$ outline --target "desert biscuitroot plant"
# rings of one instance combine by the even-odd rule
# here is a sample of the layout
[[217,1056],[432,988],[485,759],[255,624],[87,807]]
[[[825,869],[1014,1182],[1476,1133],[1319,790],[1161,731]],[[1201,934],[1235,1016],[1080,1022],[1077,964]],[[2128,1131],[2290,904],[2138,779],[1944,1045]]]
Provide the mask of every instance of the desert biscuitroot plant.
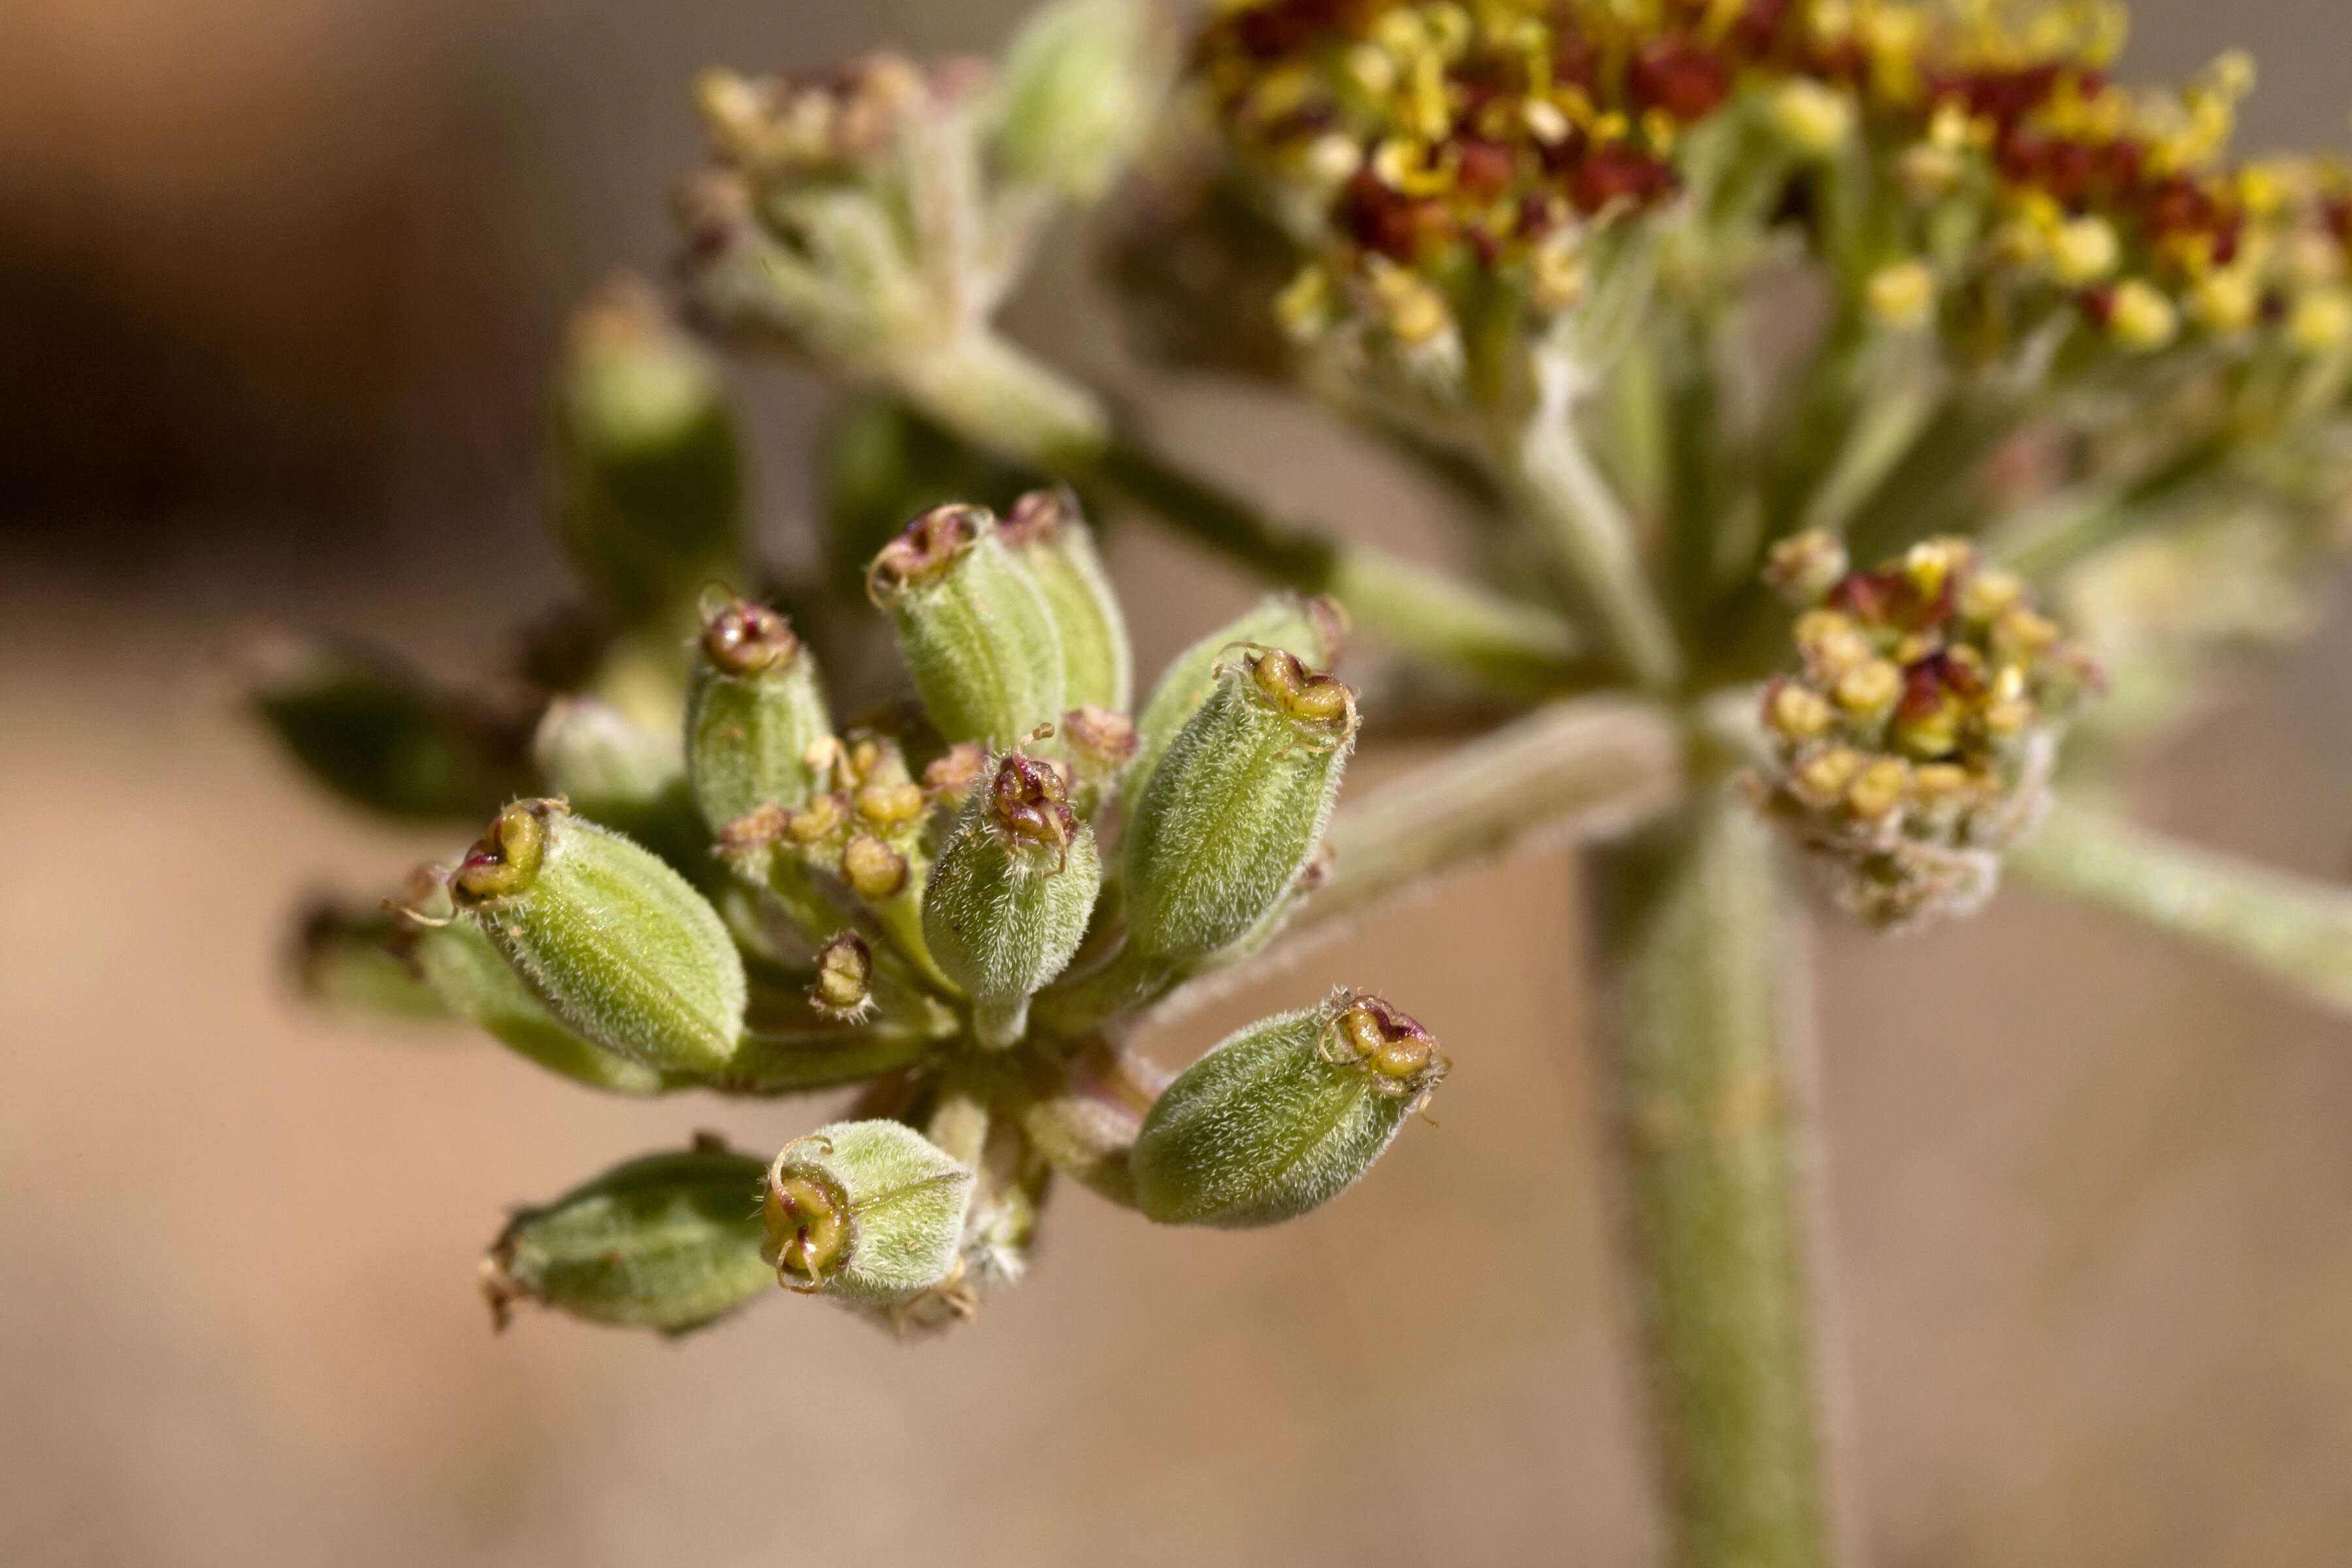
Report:
[[[385,814],[491,822],[476,846],[376,909],[316,911],[301,951],[311,993],[352,1006],[466,1018],[552,1070],[610,1092],[772,1095],[863,1084],[849,1111],[761,1162],[710,1143],[632,1162],[510,1223],[484,1267],[491,1300],[681,1331],[780,1282],[908,1330],[947,1323],[1020,1270],[1056,1173],[1165,1223],[1256,1226],[1309,1210],[1360,1176],[1448,1068],[1426,1030],[1357,991],[1243,1029],[1169,1084],[1127,1047],[1140,1021],[1430,876],[1518,844],[1581,841],[1614,1188],[1668,1542],[1681,1564],[1825,1563],[1834,1533],[1811,1314],[1801,870],[1847,918],[1911,931],[1981,906],[2010,867],[2352,1009],[2352,896],[2166,842],[2100,806],[2134,741],[2184,717],[2220,656],[2293,630],[2352,490],[2352,179],[2322,161],[2224,162],[2242,59],[2176,93],[2128,92],[2106,75],[2125,19],[2111,5],[1850,0],[1237,0],[1190,24],[1137,0],[1055,0],[991,68],[871,57],[823,79],[704,79],[714,163],[682,189],[675,306],[621,283],[583,312],[560,380],[553,513],[598,602],[527,639],[528,699],[446,693],[378,657],[284,637],[258,651],[257,708],[325,784]],[[1283,523],[1168,458],[992,324],[1056,214],[1118,188],[1106,272],[1148,354],[1306,392],[1458,502],[1470,574],[1451,576],[1328,531]],[[740,451],[717,374],[686,328],[728,346],[788,352],[848,388],[819,455],[819,567],[771,581],[745,550]],[[1178,658],[1138,706],[1125,634],[1081,510],[1169,526],[1278,590]],[[1346,627],[1371,651],[1363,707],[1451,727],[1440,757],[1331,809],[1360,723],[1358,693],[1328,674]]]

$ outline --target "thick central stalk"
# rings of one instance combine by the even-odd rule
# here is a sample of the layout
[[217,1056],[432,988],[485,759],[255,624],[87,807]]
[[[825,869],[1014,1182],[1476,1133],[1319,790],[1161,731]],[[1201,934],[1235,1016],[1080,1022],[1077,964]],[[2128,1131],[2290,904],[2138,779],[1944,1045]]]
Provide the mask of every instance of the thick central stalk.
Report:
[[1822,1415],[1810,1320],[1803,1155],[1807,1139],[1800,952],[1776,880],[1769,829],[1718,784],[1644,835],[1591,856],[1591,947],[1601,1015],[1598,1056],[1650,1431],[1675,1568],[1822,1568],[1832,1560]]

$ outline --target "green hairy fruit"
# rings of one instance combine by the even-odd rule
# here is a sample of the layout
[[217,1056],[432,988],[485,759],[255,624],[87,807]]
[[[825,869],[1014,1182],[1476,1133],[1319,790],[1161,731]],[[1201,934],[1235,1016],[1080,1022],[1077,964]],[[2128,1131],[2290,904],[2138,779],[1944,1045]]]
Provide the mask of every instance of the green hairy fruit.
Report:
[[584,1321],[679,1334],[700,1328],[750,1302],[766,1289],[772,1272],[761,1254],[761,1227],[756,1205],[762,1177],[761,1164],[704,1135],[688,1152],[649,1155],[633,1160],[541,1207],[519,1211],[482,1262],[482,1287],[499,1327],[505,1327],[516,1301],[535,1301]]
[[1358,725],[1353,694],[1344,683],[1308,669],[1287,650],[1253,647],[1227,663],[1214,690],[1178,734],[1134,807],[1126,847],[1129,967],[1169,973],[1244,939],[1287,892],[1314,853],[1328,817]]
[[737,1052],[748,997],[742,961],[718,913],[677,872],[635,843],[573,815],[559,802],[531,799],[509,807],[454,873],[456,900],[551,1011],[590,1041],[661,1070],[722,1073]]
[[585,1086],[624,1095],[650,1096],[671,1087],[667,1076],[652,1066],[584,1040],[542,1004],[478,925],[467,920],[453,920],[418,931],[411,942],[414,960],[427,984],[451,1010],[527,1059]]
[[1069,709],[1092,708],[1124,713],[1132,698],[1132,661],[1125,621],[1074,494],[1066,489],[1044,489],[1022,495],[1002,524],[998,533],[1036,584],[1048,607],[1062,648],[1065,676],[1064,702]]
[[801,643],[782,616],[761,605],[733,600],[706,608],[689,692],[686,733],[686,756],[695,800],[709,830],[716,834],[763,805],[794,810],[806,804],[817,783],[811,750],[833,732],[830,712],[813,655]]
[[1135,722],[1136,749],[1127,767],[1128,791],[1131,799],[1149,780],[1175,737],[1218,688],[1220,666],[1235,651],[1254,646],[1285,648],[1313,668],[1328,670],[1338,660],[1346,643],[1345,614],[1330,600],[1285,593],[1266,595],[1239,618],[1188,647],[1169,664]]
[[907,1302],[950,1281],[960,1266],[959,1251],[976,1173],[901,1121],[870,1120],[831,1123],[785,1146],[766,1173],[760,1218],[766,1237],[761,1250],[780,1285],[797,1293],[824,1295],[867,1307]]
[[970,795],[932,871],[923,910],[924,940],[942,970],[973,999],[975,1033],[983,1046],[1003,1047],[1017,1041],[1025,1029],[1029,996],[1064,969],[1082,941],[1102,878],[1093,831],[1072,813],[1066,788],[1054,765],[1015,751],[1003,757],[986,784]]
[[1341,992],[1325,1005],[1265,1020],[1229,1037],[1172,1081],[1146,1117],[1130,1157],[1138,1207],[1159,1223],[1249,1228],[1291,1218],[1328,1202],[1360,1178],[1445,1077],[1449,1061],[1423,1027],[1377,998]]
[[933,724],[946,740],[1008,748],[1066,710],[1065,659],[1052,612],[1034,578],[999,537],[994,516],[982,508],[953,504],[924,512],[875,558],[867,575],[868,596],[889,614],[905,662]]

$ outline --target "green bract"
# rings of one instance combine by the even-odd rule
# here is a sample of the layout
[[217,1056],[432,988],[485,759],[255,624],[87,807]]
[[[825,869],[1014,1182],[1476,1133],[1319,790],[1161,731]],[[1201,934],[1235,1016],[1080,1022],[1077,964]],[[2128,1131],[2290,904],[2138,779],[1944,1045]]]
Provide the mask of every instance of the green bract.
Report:
[[1421,1026],[1377,999],[1341,993],[1327,1004],[1252,1025],[1224,1041],[1168,1085],[1144,1122],[1131,1155],[1137,1205],[1155,1222],[1234,1227],[1262,1226],[1296,1216],[1326,1202],[1359,1179],[1445,1075],[1447,1061]]
[[632,841],[571,814],[560,802],[532,800],[509,806],[454,876],[457,902],[551,1012],[587,1039],[658,1069],[721,1073],[735,1056],[748,1002],[742,962],[719,915],[672,868]]
[[544,1205],[519,1212],[496,1241],[482,1264],[482,1288],[501,1327],[516,1300],[533,1300],[586,1321],[677,1333],[699,1328],[747,1303],[766,1289],[772,1274],[761,1254],[761,1229],[757,1205],[762,1174],[761,1163],[706,1140],[688,1152],[646,1156],[630,1162]]
[[1066,710],[1065,658],[1052,613],[1035,582],[998,537],[994,518],[983,509],[952,504],[926,512],[879,553],[868,572],[869,594],[891,616],[902,655],[934,726],[950,742],[971,741],[999,748],[1013,746]]

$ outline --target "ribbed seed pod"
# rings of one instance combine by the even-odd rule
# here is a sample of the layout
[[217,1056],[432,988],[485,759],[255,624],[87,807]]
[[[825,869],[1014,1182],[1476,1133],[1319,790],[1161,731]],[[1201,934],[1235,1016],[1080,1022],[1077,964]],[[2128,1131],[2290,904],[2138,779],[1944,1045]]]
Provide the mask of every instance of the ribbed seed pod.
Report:
[[756,1205],[763,1173],[761,1163],[705,1138],[689,1152],[647,1155],[624,1164],[543,1206],[517,1213],[482,1262],[482,1286],[499,1326],[504,1327],[517,1300],[535,1301],[587,1321],[678,1334],[699,1328],[748,1303],[767,1289],[773,1273],[761,1254],[762,1229]]
[[1214,691],[1175,738],[1133,808],[1126,843],[1129,968],[1154,965],[1163,973],[1221,950],[1246,935],[1288,890],[1320,840],[1358,726],[1352,691],[1341,682],[1307,669],[1285,649],[1243,649],[1230,661]]
[[1047,605],[1062,649],[1065,676],[1064,702],[1070,708],[1091,706],[1124,714],[1132,699],[1132,655],[1123,616],[1074,494],[1065,488],[1027,492],[1017,500],[999,530],[1001,538],[1032,576]]
[[1030,995],[1062,971],[1083,938],[1102,877],[1093,832],[1072,813],[1061,775],[1052,764],[1014,751],[1001,758],[985,787],[971,792],[932,870],[922,909],[924,940],[937,963],[972,999],[974,1032],[982,1045],[998,1048],[1016,1042],[1025,1031]]
[[590,1087],[619,1094],[650,1096],[672,1087],[663,1072],[582,1038],[542,1005],[476,923],[460,920],[419,931],[414,940],[414,956],[426,982],[450,1008],[520,1055],[550,1070]]
[[727,1069],[741,1035],[748,992],[741,959],[718,913],[674,869],[630,840],[571,814],[559,801],[531,800],[508,806],[457,871],[453,884],[457,901],[550,1010],[586,1039],[659,1069],[718,1075]]
[[761,1250],[780,1284],[795,1292],[827,1295],[862,1305],[887,1305],[906,1301],[945,1282],[954,1271],[976,1173],[900,1121],[872,1120],[830,1123],[784,1147],[767,1172],[761,1214],[766,1239]]
[[1148,1217],[1161,1223],[1245,1227],[1276,1223],[1313,1209],[1354,1184],[1386,1148],[1406,1119],[1423,1103],[1447,1071],[1448,1060],[1421,1026],[1377,999],[1341,991],[1325,1005],[1263,1020],[1229,1037],[1172,1081],[1146,1118],[1130,1158],[1138,1205]]
[[996,748],[1009,747],[1065,711],[1064,656],[1051,611],[1033,578],[998,537],[994,517],[982,508],[950,504],[922,514],[877,555],[867,574],[868,595],[892,617],[899,647],[930,720],[949,742],[977,741]]
[[814,658],[780,614],[760,605],[733,600],[706,609],[690,689],[687,722],[687,763],[697,804],[714,834],[764,805],[793,811],[805,805],[817,784],[810,749],[832,732],[830,713]]
[[1137,748],[1125,773],[1127,799],[1134,800],[1177,734],[1217,688],[1219,665],[1238,651],[1254,646],[1285,648],[1314,668],[1330,669],[1343,650],[1346,630],[1344,612],[1331,600],[1288,594],[1269,595],[1240,617],[1183,650],[1169,664],[1136,721]]

